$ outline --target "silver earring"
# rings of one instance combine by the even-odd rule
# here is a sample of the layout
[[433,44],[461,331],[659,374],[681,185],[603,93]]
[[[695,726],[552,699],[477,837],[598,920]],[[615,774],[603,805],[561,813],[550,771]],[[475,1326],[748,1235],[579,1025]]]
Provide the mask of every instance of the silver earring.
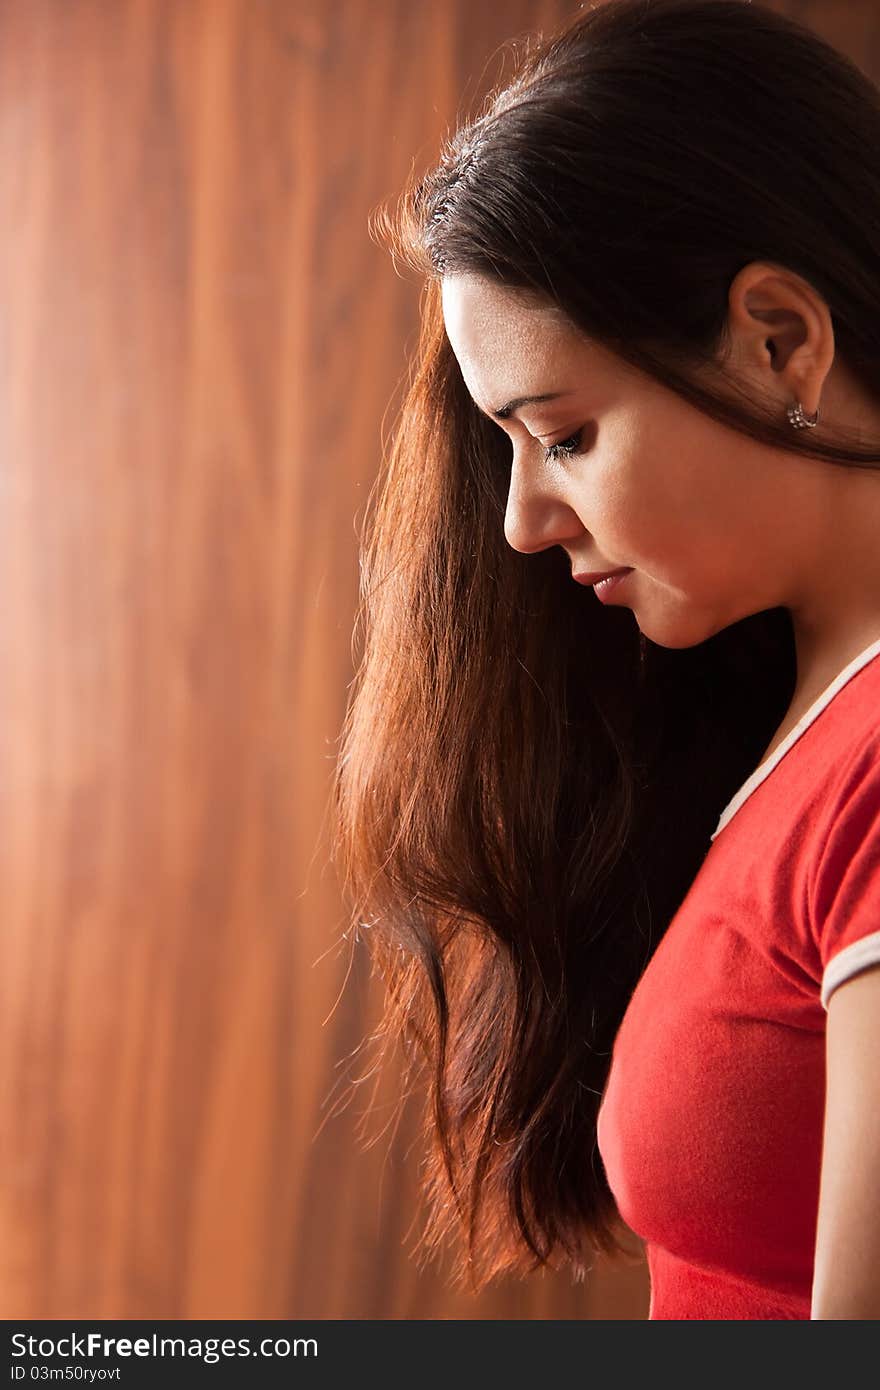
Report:
[[818,422],[818,409],[810,416],[806,415],[800,402],[798,401],[787,407],[787,416],[789,421],[794,428],[815,427]]

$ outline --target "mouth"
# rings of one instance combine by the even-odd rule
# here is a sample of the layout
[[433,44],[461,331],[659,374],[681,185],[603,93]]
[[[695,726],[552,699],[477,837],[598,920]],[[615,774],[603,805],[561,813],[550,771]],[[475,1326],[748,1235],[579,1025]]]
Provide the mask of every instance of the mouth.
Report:
[[596,597],[603,603],[608,602],[625,581],[627,576],[633,572],[632,567],[624,567],[610,572],[600,573],[586,573],[572,575],[578,583],[591,584]]
[[595,572],[580,572],[572,574],[572,578],[578,583],[585,585],[595,585],[606,579],[631,572],[632,567],[622,567],[611,571]]

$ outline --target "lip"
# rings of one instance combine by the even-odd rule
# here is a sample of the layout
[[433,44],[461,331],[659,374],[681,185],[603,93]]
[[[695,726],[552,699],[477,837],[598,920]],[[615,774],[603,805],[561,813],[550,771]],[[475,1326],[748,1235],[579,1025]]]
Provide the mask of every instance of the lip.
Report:
[[611,571],[591,572],[578,572],[572,574],[572,578],[577,582],[584,585],[594,585],[603,579],[631,572],[632,567],[622,567]]
[[632,567],[625,567],[609,572],[594,572],[573,574],[573,578],[581,584],[593,586],[594,592],[601,602],[606,602],[618,588],[627,575],[632,572]]

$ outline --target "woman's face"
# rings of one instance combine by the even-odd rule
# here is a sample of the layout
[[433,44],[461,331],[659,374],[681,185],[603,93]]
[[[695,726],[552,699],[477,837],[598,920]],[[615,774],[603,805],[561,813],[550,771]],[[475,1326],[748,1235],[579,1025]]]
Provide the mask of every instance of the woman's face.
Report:
[[537,305],[532,298],[476,275],[445,276],[441,294],[447,333],[469,393],[488,416],[515,398],[554,395],[556,399],[524,404],[496,424],[511,440],[511,469],[504,528],[508,544],[526,554],[561,545],[569,557],[573,572],[602,572],[628,566],[632,570],[606,601],[631,608],[642,633],[660,645],[677,648],[694,645],[741,618],[777,605],[796,605],[808,555],[815,560],[828,536],[828,465],[761,444],[719,424],[576,331],[552,306]]

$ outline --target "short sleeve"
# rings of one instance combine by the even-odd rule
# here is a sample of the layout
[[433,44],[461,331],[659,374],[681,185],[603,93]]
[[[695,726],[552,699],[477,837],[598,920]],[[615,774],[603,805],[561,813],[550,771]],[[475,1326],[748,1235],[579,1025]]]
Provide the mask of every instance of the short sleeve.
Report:
[[822,968],[821,1001],[826,1012],[832,991],[855,974],[880,962],[880,747],[872,742],[846,773],[827,814],[817,818],[823,836],[812,892],[814,932]]

